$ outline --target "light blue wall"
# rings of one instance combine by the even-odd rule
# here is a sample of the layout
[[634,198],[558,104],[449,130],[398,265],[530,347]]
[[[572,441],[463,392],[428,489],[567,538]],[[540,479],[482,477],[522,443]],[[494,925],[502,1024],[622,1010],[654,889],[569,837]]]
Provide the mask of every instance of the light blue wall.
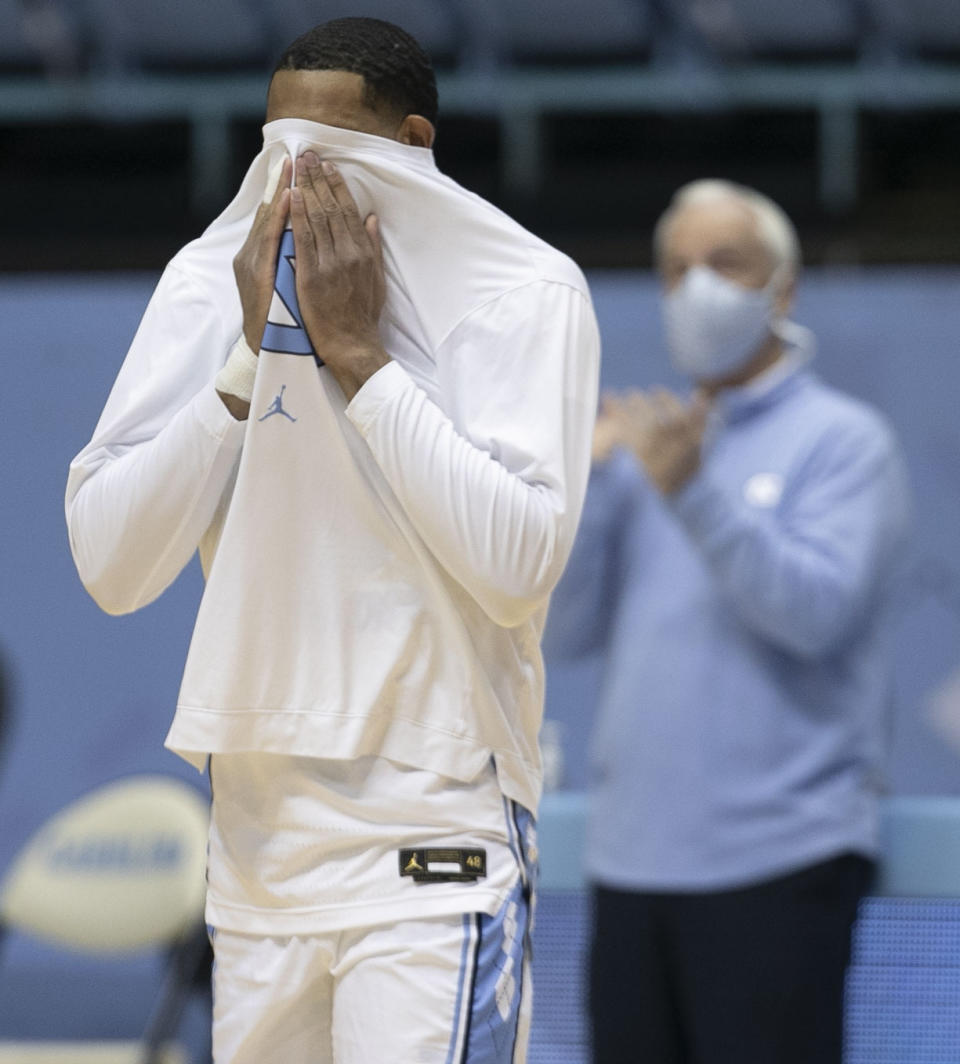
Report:
[[0,316],[6,337],[0,427],[3,580],[0,595],[0,643],[12,668],[14,721],[11,745],[0,768],[0,870],[25,837],[46,815],[98,782],[135,771],[165,769],[199,780],[198,774],[161,750],[200,588],[197,572],[192,572],[148,611],[118,620],[102,614],[81,588],[70,557],[63,511],[65,476],[71,456],[87,441],[156,279],[152,277],[52,278],[0,280]]
[[[161,746],[175,697],[201,581],[195,564],[158,602],[134,617],[109,619],[84,595],[72,568],[62,513],[62,494],[68,461],[89,435],[155,279],[151,276],[8,278],[0,282],[0,317],[7,343],[0,421],[3,579],[0,600],[0,642],[13,666],[15,724],[10,748],[0,768],[0,868],[42,818],[97,782],[136,770],[163,769],[202,781]],[[815,329],[820,339],[819,370],[827,379],[879,405],[896,424],[908,455],[918,496],[919,526],[916,548],[926,583],[905,603],[897,665],[898,701],[892,774],[896,790],[910,792],[960,791],[960,760],[930,727],[925,716],[929,696],[960,666],[960,424],[960,270],[812,271],[801,286],[796,318]],[[672,382],[664,357],[653,277],[639,273],[594,273],[591,279],[604,338],[604,385]],[[581,736],[587,729],[597,670],[557,666],[552,675],[549,714],[565,722],[569,783],[582,783]]]
[[[196,564],[157,603],[133,618],[113,619],[100,613],[80,587],[69,558],[61,498],[69,460],[89,435],[155,281],[154,276],[0,279],[0,320],[5,338],[0,423],[0,643],[13,666],[15,724],[10,747],[0,765],[0,873],[29,833],[59,807],[100,782],[134,771],[169,771],[203,785],[197,774],[162,749],[201,587]],[[960,389],[960,270],[813,271],[802,286],[796,317],[820,334],[822,375],[884,408],[899,430],[913,471],[920,519],[916,550],[926,582],[904,602],[897,662],[898,700],[891,775],[897,791],[960,793],[960,759],[931,728],[925,716],[930,694],[960,667],[960,421],[956,414]],[[596,273],[591,278],[605,342],[604,381],[608,387],[671,381],[664,360],[653,279],[646,274]],[[568,783],[583,783],[582,753],[598,677],[596,664],[573,668],[560,664],[551,671],[549,711],[566,728]],[[0,996],[0,1037],[12,1030],[41,1034],[32,1025],[34,987],[49,986],[56,962],[25,942],[13,942],[6,955],[18,974]],[[86,977],[90,993],[57,1007],[65,1025],[82,1017],[92,1031],[109,1024],[116,1033],[132,1033],[137,1027],[149,970],[130,968],[129,998],[104,1000],[106,986]]]
[[[13,666],[15,724],[11,746],[0,768],[0,869],[31,829],[56,808],[101,780],[141,769],[166,769],[202,784],[199,777],[160,747],[174,701],[201,581],[195,564],[157,603],[134,617],[114,619],[101,614],[80,587],[70,561],[62,512],[62,493],[68,461],[89,435],[154,282],[154,276],[98,277],[7,278],[0,283],[0,319],[7,339],[0,433],[2,448],[2,594],[0,598],[0,642]],[[930,693],[960,667],[960,423],[960,270],[812,271],[801,286],[796,318],[815,329],[820,339],[819,371],[831,381],[881,406],[901,433],[913,474],[920,515],[916,551],[926,583],[905,603],[897,668],[899,694],[892,774],[897,791],[960,791],[960,761],[925,720]],[[604,338],[604,384],[609,387],[672,381],[662,349],[654,279],[644,273],[598,273],[590,276]],[[552,676],[549,713],[565,722],[570,784],[583,782],[579,736],[587,730],[596,670],[556,666]]]

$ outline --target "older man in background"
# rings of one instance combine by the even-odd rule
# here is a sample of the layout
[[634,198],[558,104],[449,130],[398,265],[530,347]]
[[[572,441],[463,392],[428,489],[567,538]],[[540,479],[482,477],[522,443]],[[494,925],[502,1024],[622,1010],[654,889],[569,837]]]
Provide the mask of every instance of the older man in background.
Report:
[[843,989],[857,905],[869,884],[877,846],[885,709],[890,699],[888,625],[891,584],[908,530],[908,489],[900,450],[886,422],[871,408],[826,386],[808,369],[813,337],[787,319],[799,263],[797,237],[786,215],[763,194],[725,182],[699,181],[680,189],[658,225],[655,238],[668,346],[676,367],[696,385],[689,400],[662,390],[606,398],[596,425],[593,474],[575,555],[555,597],[547,645],[555,657],[605,649],[607,676],[594,734],[588,864],[596,902],[589,999],[597,1064],[839,1064],[842,1054]]

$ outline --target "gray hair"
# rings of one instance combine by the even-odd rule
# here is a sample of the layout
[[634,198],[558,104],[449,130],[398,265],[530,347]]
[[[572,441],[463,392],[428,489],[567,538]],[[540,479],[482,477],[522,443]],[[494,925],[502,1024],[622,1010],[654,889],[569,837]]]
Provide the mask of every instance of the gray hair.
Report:
[[772,256],[775,268],[785,267],[791,276],[795,276],[801,264],[801,253],[796,229],[783,209],[767,196],[752,188],[722,179],[699,179],[682,186],[675,192],[667,208],[656,223],[653,239],[655,257],[659,260],[662,256],[667,226],[678,211],[686,207],[733,199],[750,209],[756,220],[760,237]]

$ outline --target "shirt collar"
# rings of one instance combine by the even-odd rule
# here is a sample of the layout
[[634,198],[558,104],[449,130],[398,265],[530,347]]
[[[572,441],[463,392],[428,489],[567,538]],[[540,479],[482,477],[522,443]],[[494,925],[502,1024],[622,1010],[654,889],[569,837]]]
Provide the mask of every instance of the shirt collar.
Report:
[[403,164],[432,169],[436,168],[432,149],[404,144],[386,137],[333,126],[298,118],[283,118],[266,123],[262,128],[265,149],[277,144],[284,144],[291,155],[295,156],[310,147],[331,149],[335,153],[345,152],[351,155],[367,155],[394,160]]
[[784,351],[781,357],[769,368],[740,387],[725,389],[716,396],[712,407],[716,415],[724,422],[739,420],[766,406],[780,396],[782,392],[793,385],[799,374],[815,356],[816,340],[812,331],[791,321],[783,320],[775,325],[774,330],[784,343]]

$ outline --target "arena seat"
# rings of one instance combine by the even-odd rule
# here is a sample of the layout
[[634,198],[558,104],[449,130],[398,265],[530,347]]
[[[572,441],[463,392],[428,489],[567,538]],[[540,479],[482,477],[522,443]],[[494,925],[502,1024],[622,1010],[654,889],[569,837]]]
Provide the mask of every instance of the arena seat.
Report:
[[40,68],[40,57],[26,34],[23,4],[18,0],[0,0],[0,69],[7,71],[32,71]]
[[173,1064],[182,1059],[172,1041],[183,1007],[207,958],[208,945],[203,920],[208,812],[206,800],[189,785],[165,776],[136,776],[105,785],[74,802],[40,827],[15,859],[0,886],[0,932],[18,932],[73,953],[119,958],[145,950],[162,951],[166,961],[163,979],[141,1041],[132,1042],[0,1042],[0,1063],[34,1064],[95,1062],[102,1064]]
[[873,14],[881,31],[894,50],[902,56],[938,59],[943,58],[955,59],[960,56],[960,8],[955,0],[912,0],[908,5],[901,0],[869,0]]
[[564,63],[578,65],[590,62],[615,62],[619,60],[645,58],[652,51],[654,22],[647,0],[593,0],[588,5],[580,0],[498,0],[487,6],[484,17],[494,19],[501,59],[513,63],[559,64]]
[[142,69],[176,71],[230,69],[265,66],[269,58],[268,42],[257,6],[241,0],[204,0],[203,4],[188,0],[125,0],[121,5],[112,0],[87,0],[89,38],[96,42],[93,63],[100,71],[117,72]]
[[318,23],[332,19],[359,15],[382,19],[396,23],[416,38],[436,65],[445,66],[454,63],[464,42],[461,38],[458,4],[441,0],[369,0],[360,6],[347,0],[260,0],[269,29],[272,51],[279,52],[294,39]]
[[792,61],[814,61],[823,59],[854,58],[858,53],[864,33],[860,10],[852,0],[807,0],[801,5],[788,0],[698,0],[694,4],[684,0],[666,0],[676,19],[685,23],[699,36],[708,50],[721,59],[753,59],[762,58]]

